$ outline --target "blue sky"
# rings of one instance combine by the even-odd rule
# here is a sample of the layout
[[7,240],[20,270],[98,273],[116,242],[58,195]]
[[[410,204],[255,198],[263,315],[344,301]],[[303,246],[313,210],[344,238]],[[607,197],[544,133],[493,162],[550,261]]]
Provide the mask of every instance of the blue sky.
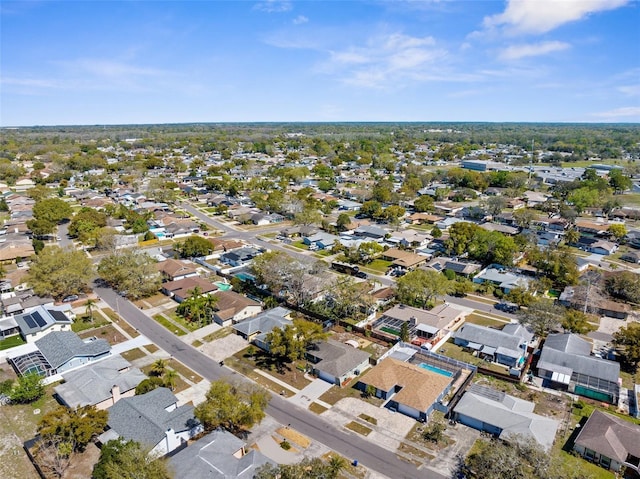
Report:
[[533,121],[556,122],[640,122],[640,2],[628,0],[388,1],[141,1],[1,1],[0,6],[0,122],[1,126],[252,121]]

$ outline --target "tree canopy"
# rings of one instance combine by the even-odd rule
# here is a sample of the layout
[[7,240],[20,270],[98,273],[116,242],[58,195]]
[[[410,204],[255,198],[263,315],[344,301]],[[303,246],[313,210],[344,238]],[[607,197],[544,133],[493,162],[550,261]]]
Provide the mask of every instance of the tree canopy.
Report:
[[397,297],[399,301],[408,305],[417,307],[428,308],[429,306],[437,296],[446,294],[452,291],[452,286],[450,281],[442,274],[433,270],[427,270],[417,269],[406,274],[397,280]]
[[186,258],[205,256],[211,253],[213,246],[209,240],[203,237],[195,235],[193,235],[180,242],[175,246],[175,250],[179,253],[181,257]]
[[99,461],[93,466],[92,479],[172,479],[174,475],[166,458],[159,458],[150,453],[149,449],[134,441],[125,441],[121,439],[111,440],[102,446]]
[[470,259],[478,260],[484,264],[490,264],[494,263],[506,266],[510,266],[513,262],[515,254],[518,252],[518,247],[512,238],[496,231],[486,231],[475,223],[463,222],[459,222],[451,226],[449,230],[449,237],[444,243],[448,253],[453,254],[458,256],[466,253]]
[[195,416],[203,425],[207,431],[221,427],[232,433],[238,433],[249,429],[255,424],[260,422],[265,416],[265,410],[269,401],[269,394],[262,388],[247,382],[231,382],[224,380],[219,380],[211,383],[210,388],[206,395],[206,400],[195,407]]
[[57,246],[52,246],[44,249],[36,256],[32,263],[26,280],[31,286],[36,294],[43,296],[52,295],[55,299],[59,300],[69,295],[80,293],[87,289],[94,272],[93,264],[83,251],[76,250],[71,248],[63,249]]
[[256,472],[253,479],[333,479],[337,478],[340,472],[346,465],[346,460],[339,456],[332,456],[327,462],[319,458],[306,458],[299,462],[294,464],[279,464],[281,465],[266,464],[260,467]]
[[117,251],[103,258],[100,262],[97,269],[99,276],[113,288],[130,298],[135,299],[148,296],[157,292],[161,283],[160,275],[155,266],[156,261],[144,252],[133,249],[126,249]]
[[564,311],[563,307],[555,305],[553,301],[548,299],[539,299],[531,304],[525,309],[521,309],[519,319],[520,323],[531,328],[538,337],[545,337],[550,332],[558,329],[563,317]]
[[30,373],[18,377],[17,382],[10,392],[10,397],[13,402],[20,403],[30,403],[42,397],[45,393],[45,387],[43,383],[43,379],[38,373]]
[[87,444],[103,431],[107,424],[108,414],[107,410],[99,410],[92,406],[86,406],[74,408],[69,408],[65,406],[60,406],[44,415],[39,422],[38,429],[40,436],[47,440],[55,438],[72,445],[74,450],[83,450]]
[[613,335],[613,343],[620,348],[625,362],[629,364],[635,371],[640,363],[640,323],[632,322],[616,331]]

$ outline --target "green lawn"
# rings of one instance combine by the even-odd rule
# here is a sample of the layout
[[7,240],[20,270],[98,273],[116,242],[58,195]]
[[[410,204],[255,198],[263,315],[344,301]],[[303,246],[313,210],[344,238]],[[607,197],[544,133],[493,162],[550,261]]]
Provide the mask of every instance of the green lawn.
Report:
[[185,318],[180,315],[174,310],[168,310],[164,312],[164,314],[180,325],[184,328],[192,332],[198,329],[202,326],[198,323],[192,322],[187,321]]
[[164,327],[178,336],[182,336],[188,333],[182,329],[178,327],[166,318],[160,314],[153,315],[153,319]]
[[494,319],[481,315],[473,313],[468,315],[464,318],[465,322],[483,326],[499,328],[503,326],[508,323],[505,321],[501,321]]
[[101,327],[110,324],[110,322],[102,317],[98,314],[95,314],[93,322],[86,316],[77,317],[73,323],[71,327],[72,331],[78,333],[87,330]]
[[0,341],[0,350],[4,350],[12,348],[16,346],[22,345],[27,343],[22,339],[21,335],[17,335]]
[[374,259],[371,263],[367,264],[364,268],[372,271],[378,274],[384,274],[388,270],[392,263],[393,262],[385,260],[379,259]]

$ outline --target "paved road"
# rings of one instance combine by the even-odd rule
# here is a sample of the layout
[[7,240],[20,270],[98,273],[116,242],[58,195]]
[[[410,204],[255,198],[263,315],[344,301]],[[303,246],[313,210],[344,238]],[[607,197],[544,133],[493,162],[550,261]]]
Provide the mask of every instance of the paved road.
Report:
[[58,241],[60,247],[64,248],[68,247],[73,246],[73,242],[68,235],[69,226],[69,222],[64,222],[58,225],[58,235],[60,239]]
[[[307,410],[292,406],[288,401],[278,396],[273,396],[266,413],[282,424],[291,424],[295,429],[351,459],[356,459],[366,467],[389,477],[407,479],[429,478],[442,479],[446,477],[427,469],[417,470],[414,466],[397,458],[394,453],[357,436],[356,433],[348,433],[338,429],[332,424]],[[95,285],[94,290],[109,306],[120,314],[134,327],[158,346],[205,378],[211,381],[224,377],[233,377],[242,378],[238,374],[218,365],[218,363],[182,341],[150,318],[129,301],[121,297],[111,289]]]

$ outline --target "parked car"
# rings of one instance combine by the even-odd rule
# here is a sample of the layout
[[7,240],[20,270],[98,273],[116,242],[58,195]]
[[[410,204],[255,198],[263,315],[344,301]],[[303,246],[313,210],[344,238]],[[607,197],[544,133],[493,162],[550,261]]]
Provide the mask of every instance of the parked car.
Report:
[[494,306],[495,308],[508,313],[514,313],[518,311],[519,310],[519,306],[517,304],[503,301],[503,302],[496,303]]
[[354,276],[363,279],[368,279],[368,274],[362,271],[359,271],[355,273]]
[[75,295],[70,295],[64,298],[62,301],[66,303],[75,301],[79,299],[79,296],[74,294]]

